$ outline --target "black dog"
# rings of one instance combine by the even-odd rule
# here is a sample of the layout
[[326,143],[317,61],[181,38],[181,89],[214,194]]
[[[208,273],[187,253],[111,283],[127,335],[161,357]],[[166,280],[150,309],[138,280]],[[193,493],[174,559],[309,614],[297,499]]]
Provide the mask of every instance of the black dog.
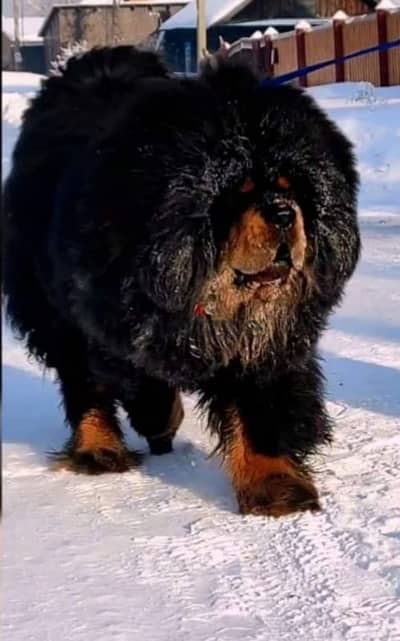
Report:
[[5,290],[9,318],[34,356],[57,373],[72,434],[60,461],[72,470],[92,473],[123,472],[139,459],[126,449],[116,417],[117,404],[124,406],[135,429],[146,438],[153,454],[168,452],[183,416],[179,390],[197,391],[209,413],[209,425],[216,433],[243,512],[278,516],[297,510],[318,509],[318,495],[311,478],[308,457],[330,439],[331,425],[324,408],[322,378],[316,350],[317,340],[356,265],[360,247],[355,207],[358,181],[350,144],[304,92],[290,87],[263,89],[251,71],[221,63],[217,69],[206,67],[197,79],[172,78],[154,53],[139,52],[127,46],[93,51],[71,61],[62,75],[48,79],[26,113],[5,192],[6,233]]

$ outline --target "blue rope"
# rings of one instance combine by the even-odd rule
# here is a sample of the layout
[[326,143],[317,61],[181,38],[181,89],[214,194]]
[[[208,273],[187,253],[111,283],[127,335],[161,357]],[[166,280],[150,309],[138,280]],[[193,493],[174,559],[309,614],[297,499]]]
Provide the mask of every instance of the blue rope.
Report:
[[277,77],[265,79],[261,82],[261,86],[269,86],[280,85],[298,78],[303,77],[311,73],[332,65],[341,64],[348,60],[361,56],[380,51],[386,51],[392,48],[400,46],[400,39],[388,42],[361,50],[349,54],[311,65],[295,71]]

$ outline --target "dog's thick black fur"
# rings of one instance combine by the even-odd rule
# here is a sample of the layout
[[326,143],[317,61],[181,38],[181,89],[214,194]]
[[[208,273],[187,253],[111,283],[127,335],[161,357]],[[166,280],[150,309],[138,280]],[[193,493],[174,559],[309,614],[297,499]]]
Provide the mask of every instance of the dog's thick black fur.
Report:
[[317,340],[356,265],[359,249],[356,204],[358,181],[350,144],[305,93],[292,87],[262,88],[251,71],[220,62],[217,68],[207,65],[198,79],[173,78],[155,54],[126,47],[95,50],[69,62],[63,74],[47,79],[24,118],[4,196],[6,238],[5,289],[8,316],[34,356],[57,373],[72,434],[61,461],[78,472],[124,471],[137,459],[125,447],[116,416],[117,404],[123,404],[136,430],[147,438],[153,453],[169,452],[174,434],[182,418],[179,390],[198,392],[203,406],[209,409],[210,427],[217,432],[242,512],[281,515],[297,509],[318,508],[318,498],[309,473],[309,456],[330,439],[331,426],[324,409],[322,377],[317,354]]

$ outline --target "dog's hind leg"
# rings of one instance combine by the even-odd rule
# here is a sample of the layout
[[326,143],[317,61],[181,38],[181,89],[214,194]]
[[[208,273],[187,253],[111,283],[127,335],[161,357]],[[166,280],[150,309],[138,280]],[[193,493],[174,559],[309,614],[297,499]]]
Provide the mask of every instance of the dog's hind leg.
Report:
[[123,405],[135,430],[148,441],[151,453],[160,455],[171,451],[173,438],[183,419],[184,413],[180,396],[177,389],[160,380],[149,377],[144,377],[135,391],[133,399],[124,399]]

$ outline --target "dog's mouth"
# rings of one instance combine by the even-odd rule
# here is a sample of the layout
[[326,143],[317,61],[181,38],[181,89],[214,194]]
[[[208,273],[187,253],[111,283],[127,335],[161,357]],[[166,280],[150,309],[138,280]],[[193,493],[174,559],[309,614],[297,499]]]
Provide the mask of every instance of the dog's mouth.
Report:
[[227,320],[235,318],[239,311],[243,311],[247,319],[254,318],[260,319],[265,313],[267,306],[270,311],[276,306],[287,304],[299,290],[298,284],[304,281],[304,274],[307,244],[301,212],[297,212],[294,224],[285,231],[266,221],[256,209],[250,209],[242,217],[238,225],[232,228],[229,238],[221,253],[221,260],[214,276],[207,281],[201,295],[202,303],[195,306],[195,316],[208,315],[214,320]]
[[256,272],[247,272],[235,269],[234,285],[238,288],[257,288],[261,286],[280,286],[286,281],[293,266],[289,248],[287,243],[281,243],[274,259],[273,263],[261,270]]

